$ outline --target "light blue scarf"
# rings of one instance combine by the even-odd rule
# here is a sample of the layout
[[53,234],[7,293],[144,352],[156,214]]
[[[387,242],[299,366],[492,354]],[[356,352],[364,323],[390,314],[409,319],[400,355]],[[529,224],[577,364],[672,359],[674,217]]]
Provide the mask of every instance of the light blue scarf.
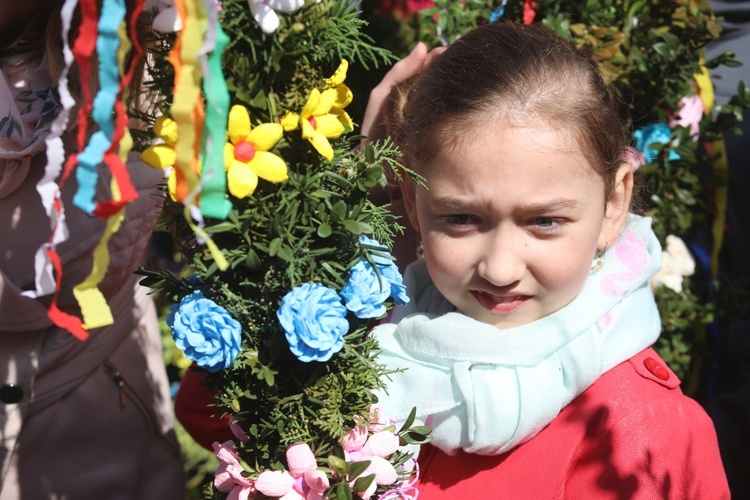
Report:
[[530,439],[555,418],[561,410],[605,372],[651,345],[660,335],[660,318],[647,280],[661,267],[661,249],[648,218],[631,216],[626,229],[604,256],[604,266],[598,274],[589,276],[578,296],[563,309],[527,325],[504,330],[474,320],[460,313],[439,293],[430,280],[423,262],[415,262],[406,270],[405,283],[412,299],[409,305],[394,312],[394,322],[373,329],[383,351],[378,359],[390,368],[408,368],[405,372],[392,374],[387,394],[378,393],[379,404],[386,414],[402,423],[413,407],[417,408],[418,421],[432,426],[433,445],[452,455],[459,450],[485,455],[501,454]]

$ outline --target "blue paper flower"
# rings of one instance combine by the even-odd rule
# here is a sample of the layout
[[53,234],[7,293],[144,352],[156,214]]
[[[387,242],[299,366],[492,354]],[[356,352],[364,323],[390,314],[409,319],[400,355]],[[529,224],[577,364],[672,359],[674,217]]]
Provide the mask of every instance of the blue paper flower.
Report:
[[241,326],[228,312],[211,300],[204,297],[201,291],[196,291],[184,297],[178,305],[174,305],[170,308],[171,312],[167,318],[167,324],[172,330],[172,336],[178,348],[184,351],[186,357],[213,373],[231,366],[240,351],[241,341]]
[[371,254],[372,261],[377,265],[380,273],[388,282],[390,286],[390,296],[399,304],[404,305],[408,303],[409,299],[406,293],[406,288],[403,284],[403,279],[399,270],[394,261],[391,257],[387,247],[372,239],[362,234],[359,239],[359,244],[379,248],[378,252],[382,254],[387,254],[387,257]]
[[349,327],[346,317],[347,311],[336,292],[320,284],[311,284],[307,283],[295,288],[285,295],[277,312],[277,316],[284,331],[291,350],[299,360],[304,362],[317,361],[328,361],[332,355],[342,349],[345,335]]
[[347,284],[341,291],[340,294],[346,304],[346,308],[353,312],[359,318],[376,318],[384,315],[386,311],[384,303],[391,294],[391,286],[383,274],[379,276],[371,264],[363,258],[351,268]]
[[[649,147],[651,144],[658,143],[662,146],[669,143],[671,138],[671,130],[667,124],[663,123],[654,123],[645,126],[633,132],[633,136],[636,141],[635,147],[638,151],[642,152],[647,163],[654,161],[657,157],[659,153],[659,149],[653,149]],[[668,160],[676,160],[680,158],[680,155],[672,149],[669,150]]]

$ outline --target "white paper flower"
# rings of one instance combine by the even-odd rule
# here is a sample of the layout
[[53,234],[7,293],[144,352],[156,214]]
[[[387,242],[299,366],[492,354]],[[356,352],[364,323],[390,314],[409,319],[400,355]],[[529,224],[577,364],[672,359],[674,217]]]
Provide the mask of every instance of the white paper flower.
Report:
[[299,10],[304,4],[304,0],[248,0],[249,7],[254,18],[265,34],[273,34],[279,26],[279,20],[277,12],[281,12],[287,14],[291,14]]
[[670,234],[666,239],[666,247],[662,253],[662,269],[649,280],[652,289],[655,290],[659,285],[663,285],[678,293],[682,292],[683,277],[690,276],[695,272],[695,262],[683,240],[678,237]]
[[182,30],[183,24],[178,12],[174,5],[173,0],[158,0],[158,14],[154,17],[153,24],[154,31],[155,30],[162,33],[172,33]]

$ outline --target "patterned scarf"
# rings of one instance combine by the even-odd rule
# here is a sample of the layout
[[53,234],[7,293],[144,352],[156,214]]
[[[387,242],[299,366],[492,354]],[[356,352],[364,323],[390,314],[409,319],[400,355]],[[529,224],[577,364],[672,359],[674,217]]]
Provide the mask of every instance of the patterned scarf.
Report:
[[44,140],[59,109],[59,99],[47,69],[47,63],[44,57],[28,63],[22,54],[0,59],[0,198],[7,196],[21,185],[28,173],[32,157],[44,149]]

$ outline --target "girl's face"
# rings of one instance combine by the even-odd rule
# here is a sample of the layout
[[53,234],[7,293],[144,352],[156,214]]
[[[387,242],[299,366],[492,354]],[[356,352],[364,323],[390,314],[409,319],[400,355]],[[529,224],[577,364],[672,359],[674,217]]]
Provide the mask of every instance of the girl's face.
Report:
[[541,126],[508,127],[501,122],[491,127],[477,127],[467,132],[457,146],[442,151],[422,170],[428,189],[406,185],[405,199],[410,220],[421,234],[427,268],[436,287],[455,306],[471,318],[505,329],[527,324],[561,309],[579,293],[588,275],[596,250],[614,242],[626,218],[632,186],[632,173],[624,163],[617,174],[615,190],[609,200],[605,200],[605,183],[578,150],[572,137],[562,131]]

